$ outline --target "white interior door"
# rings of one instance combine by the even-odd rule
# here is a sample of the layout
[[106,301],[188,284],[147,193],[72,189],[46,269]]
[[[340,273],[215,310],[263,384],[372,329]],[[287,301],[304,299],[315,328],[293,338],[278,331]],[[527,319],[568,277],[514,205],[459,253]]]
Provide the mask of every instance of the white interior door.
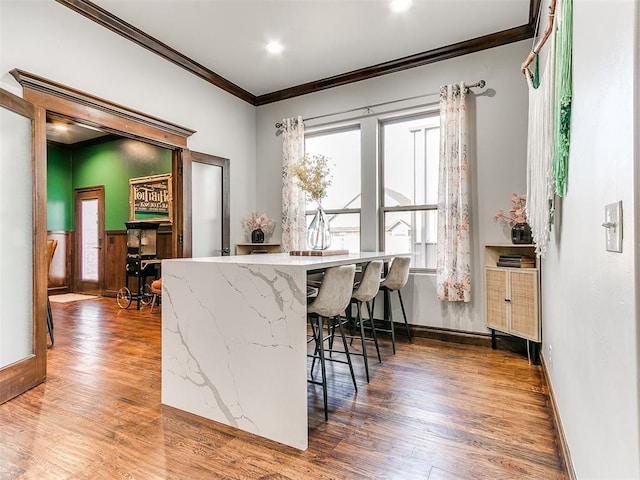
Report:
[[196,152],[191,152],[191,208],[192,230],[192,257],[202,257],[219,256],[229,253],[229,209],[228,200],[229,196],[228,177],[229,160]]
[[218,256],[222,254],[222,170],[220,166],[196,162],[192,163],[192,253],[193,257],[201,257]]

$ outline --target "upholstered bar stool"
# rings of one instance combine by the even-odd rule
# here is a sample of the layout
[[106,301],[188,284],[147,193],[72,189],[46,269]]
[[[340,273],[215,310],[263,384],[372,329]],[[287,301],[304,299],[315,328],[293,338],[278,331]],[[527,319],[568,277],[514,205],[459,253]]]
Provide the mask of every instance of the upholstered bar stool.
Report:
[[[366,267],[359,284],[352,294],[351,303],[356,305],[357,313],[354,326],[360,330],[360,337],[362,349],[362,353],[350,352],[353,355],[362,355],[364,361],[367,383],[369,383],[369,375],[368,358],[366,344],[367,341],[373,341],[375,345],[379,362],[382,362],[381,358],[376,330],[374,327],[373,310],[370,303],[379,292],[380,284],[380,278],[383,266],[382,260],[376,260],[369,263]],[[372,338],[366,337],[364,324],[368,320],[370,329],[372,333]],[[368,318],[363,320],[362,313],[362,303],[366,304],[368,311]],[[348,316],[350,317],[350,311]]]
[[388,318],[383,319],[389,322],[389,328],[385,328],[377,327],[377,332],[391,333],[393,353],[395,354],[395,331],[392,311],[391,298],[391,292],[397,291],[404,319],[404,321],[409,341],[412,342],[412,339],[403,302],[400,290],[406,285],[409,276],[410,262],[410,257],[394,257],[387,275],[380,283],[380,289],[384,292],[385,298],[385,304],[388,308]]
[[[316,297],[307,307],[308,319],[311,324],[315,346],[314,353],[308,357],[313,358],[309,383],[322,385],[325,419],[328,420],[327,386],[326,361],[330,361],[347,364],[349,367],[355,391],[357,391],[355,376],[344,331],[339,317],[343,314],[351,299],[355,274],[355,265],[344,265],[346,266],[332,267],[327,269],[324,275]],[[323,319],[327,319],[327,330],[332,333],[337,325],[340,332],[344,350],[335,350],[331,347],[325,348],[325,342],[332,340],[332,334],[324,335]],[[322,382],[313,379],[313,372],[317,358],[321,366]],[[346,360],[330,357],[325,354],[340,353],[346,355]]]
[[155,306],[160,304],[160,300],[162,295],[162,279],[154,280],[151,285],[151,292],[153,295],[150,309],[150,313],[152,313]]
[[[52,347],[54,344],[54,339],[53,328],[54,330],[53,320],[49,297],[47,292],[46,320],[47,325],[47,329],[49,334]],[[58,240],[47,240],[47,279],[48,279],[51,267],[52,260],[58,244]]]

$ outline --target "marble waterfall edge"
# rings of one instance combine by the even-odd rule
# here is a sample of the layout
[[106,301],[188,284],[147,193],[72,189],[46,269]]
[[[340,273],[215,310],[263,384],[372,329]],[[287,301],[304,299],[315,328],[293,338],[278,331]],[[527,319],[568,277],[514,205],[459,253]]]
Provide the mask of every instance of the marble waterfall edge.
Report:
[[162,403],[301,449],[307,449],[306,318],[306,271],[295,267],[190,261],[186,259],[163,261],[162,364]]

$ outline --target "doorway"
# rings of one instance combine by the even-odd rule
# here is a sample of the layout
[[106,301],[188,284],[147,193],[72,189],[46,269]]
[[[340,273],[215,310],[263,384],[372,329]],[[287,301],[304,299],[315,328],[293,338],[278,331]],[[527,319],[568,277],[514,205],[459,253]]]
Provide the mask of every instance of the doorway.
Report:
[[98,186],[74,190],[74,199],[76,248],[75,249],[76,276],[75,291],[80,293],[100,295],[104,287],[104,255],[103,250],[104,228],[104,186]]
[[230,251],[229,238],[229,160],[222,157],[191,151],[191,170],[192,174],[191,191],[192,237],[192,257],[204,257],[228,255]]

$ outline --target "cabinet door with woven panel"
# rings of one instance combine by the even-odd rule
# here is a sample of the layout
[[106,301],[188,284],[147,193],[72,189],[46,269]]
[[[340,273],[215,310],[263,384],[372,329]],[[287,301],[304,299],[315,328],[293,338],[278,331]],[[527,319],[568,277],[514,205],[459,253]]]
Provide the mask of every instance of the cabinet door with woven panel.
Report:
[[490,268],[485,268],[485,275],[486,301],[486,310],[485,321],[487,326],[503,332],[508,332],[509,328],[508,323],[508,313],[507,309],[508,289],[507,273],[504,269]]
[[539,315],[538,308],[538,274],[537,270],[514,270],[509,272],[509,276],[510,322],[510,330],[513,334],[536,342],[540,341]]

